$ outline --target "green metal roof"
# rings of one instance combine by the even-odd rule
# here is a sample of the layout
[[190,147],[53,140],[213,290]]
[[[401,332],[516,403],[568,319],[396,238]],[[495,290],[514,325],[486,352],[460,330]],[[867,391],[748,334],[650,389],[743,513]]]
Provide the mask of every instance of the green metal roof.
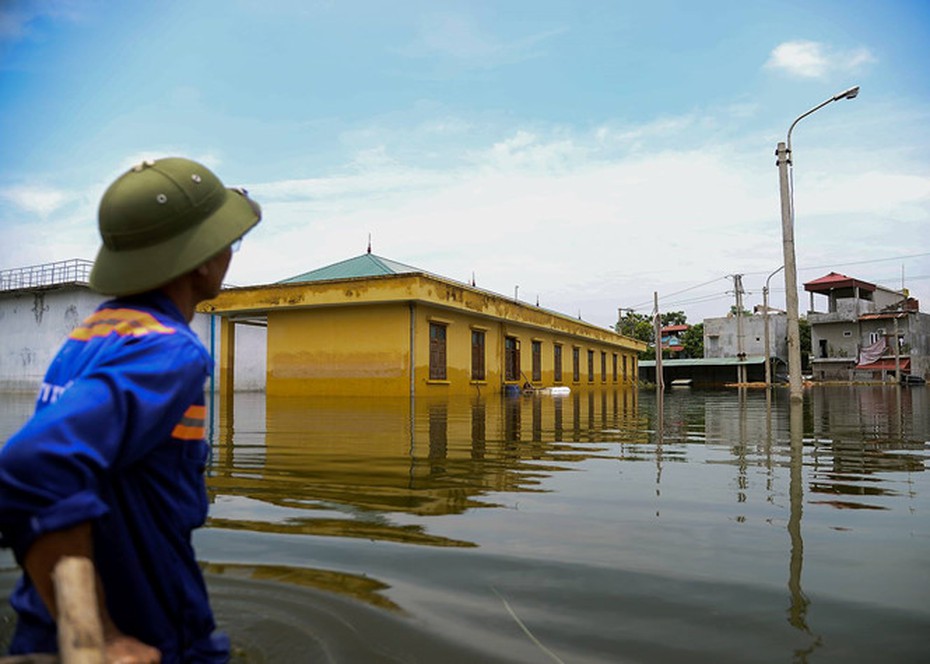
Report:
[[[735,357],[709,358],[673,359],[662,359],[663,367],[690,366],[735,366],[739,364],[750,365],[761,364],[765,362],[764,356],[750,356],[741,362]],[[642,360],[638,363],[640,367],[655,367],[655,360]]]
[[424,270],[368,253],[316,269],[293,277],[282,280],[276,283],[291,283],[310,282],[409,273],[425,273]]

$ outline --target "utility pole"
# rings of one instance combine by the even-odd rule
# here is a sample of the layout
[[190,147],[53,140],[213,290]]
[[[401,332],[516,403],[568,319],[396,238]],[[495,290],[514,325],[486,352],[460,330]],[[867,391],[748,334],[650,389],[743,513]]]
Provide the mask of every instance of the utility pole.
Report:
[[854,86],[831,97],[797,117],[789,127],[785,141],[777,144],[775,153],[779,176],[779,188],[781,208],[782,236],[786,298],[788,358],[790,400],[795,401],[803,401],[803,386],[801,374],[801,363],[797,283],[797,273],[794,236],[793,172],[791,138],[792,131],[799,121],[827,105],[838,100],[855,98],[859,91],[859,86]]
[[656,384],[659,391],[664,390],[664,379],[662,365],[661,321],[658,305],[658,293],[654,291],[654,330],[656,358]]
[[628,308],[618,307],[618,321],[616,327],[616,331],[622,334],[623,322],[623,312],[627,311],[629,316],[633,316],[631,315],[636,312],[634,308]]
[[732,277],[734,284],[734,289],[736,304],[737,338],[737,356],[738,360],[737,369],[737,382],[741,384],[746,383],[746,368],[744,363],[746,356],[744,349],[744,336],[742,316],[743,310],[743,302],[742,297],[744,293],[741,280],[742,274],[733,274]]
[[767,391],[771,386],[771,350],[769,326],[769,306],[768,302],[769,286],[769,282],[772,277],[784,268],[784,264],[774,271],[767,277],[765,285],[763,288],[763,305],[764,327],[765,365],[765,382]]

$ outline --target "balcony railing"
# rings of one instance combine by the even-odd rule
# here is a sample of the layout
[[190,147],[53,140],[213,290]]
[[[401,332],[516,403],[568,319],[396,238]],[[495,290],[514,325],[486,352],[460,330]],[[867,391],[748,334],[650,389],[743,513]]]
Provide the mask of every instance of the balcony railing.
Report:
[[89,274],[93,265],[93,261],[82,259],[71,259],[67,260],[24,267],[8,269],[0,271],[0,291],[5,291],[56,285],[70,283],[88,283]]

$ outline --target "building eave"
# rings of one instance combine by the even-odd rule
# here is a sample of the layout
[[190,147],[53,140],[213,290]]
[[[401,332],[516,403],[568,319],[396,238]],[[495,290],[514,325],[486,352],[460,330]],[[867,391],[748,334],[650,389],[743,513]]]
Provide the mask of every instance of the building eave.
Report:
[[518,301],[481,289],[423,272],[416,272],[304,282],[281,283],[226,289],[215,298],[199,305],[199,312],[241,318],[255,318],[279,310],[385,304],[411,302],[467,313],[474,316],[542,329],[556,330],[571,336],[598,340],[638,352],[647,348],[645,343],[573,317]]

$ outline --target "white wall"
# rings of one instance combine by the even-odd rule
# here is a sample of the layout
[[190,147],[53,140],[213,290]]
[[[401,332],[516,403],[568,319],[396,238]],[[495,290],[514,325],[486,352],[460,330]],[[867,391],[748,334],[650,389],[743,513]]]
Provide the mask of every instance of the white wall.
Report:
[[[736,317],[704,318],[704,357],[709,358],[735,357],[738,352],[738,331]],[[765,317],[760,314],[742,317],[743,337],[743,349],[747,356],[765,356],[764,332]],[[769,356],[787,359],[787,318],[785,314],[770,314],[768,318],[769,322]],[[716,337],[716,345],[714,345],[712,337]]]
[[103,298],[85,287],[72,285],[12,291],[0,293],[0,389],[10,391],[37,391],[47,368],[64,339],[82,321],[94,311]]
[[[0,391],[22,391],[33,392],[37,390],[51,361],[70,332],[97,308],[106,298],[81,285],[74,284],[0,292]],[[253,326],[236,325],[236,366],[235,389],[246,391],[263,390],[265,386],[266,349],[266,328]],[[191,326],[208,350],[212,350],[215,358],[219,352],[219,319],[209,315],[196,314]],[[211,326],[215,335],[211,338]]]
[[[236,391],[261,391],[265,390],[267,358],[267,328],[244,324],[235,324],[236,336],[235,342],[236,350],[234,384]],[[195,314],[191,327],[214,357],[219,357],[220,341],[220,317],[205,314]],[[218,389],[218,373],[214,382],[214,389]]]

